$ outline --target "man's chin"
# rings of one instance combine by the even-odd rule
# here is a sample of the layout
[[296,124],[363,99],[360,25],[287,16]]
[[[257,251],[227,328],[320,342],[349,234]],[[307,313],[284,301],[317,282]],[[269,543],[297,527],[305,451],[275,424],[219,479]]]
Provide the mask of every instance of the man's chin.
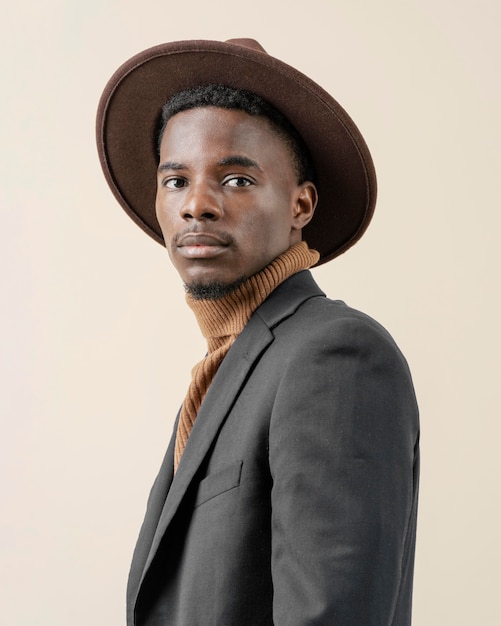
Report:
[[228,295],[234,291],[245,281],[245,277],[243,277],[231,283],[214,282],[208,283],[193,283],[184,285],[185,291],[195,300],[218,300]]

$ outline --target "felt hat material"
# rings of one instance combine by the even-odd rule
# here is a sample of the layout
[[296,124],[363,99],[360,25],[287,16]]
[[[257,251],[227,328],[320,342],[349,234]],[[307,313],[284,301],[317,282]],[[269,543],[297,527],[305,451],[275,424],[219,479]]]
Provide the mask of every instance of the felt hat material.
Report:
[[300,134],[308,147],[314,163],[319,200],[313,219],[303,231],[303,237],[311,247],[319,251],[321,264],[339,255],[353,245],[364,233],[373,215],[376,198],[376,176],[370,153],[360,132],[346,112],[325,90],[299,71],[266,53],[256,41],[249,39],[236,39],[225,42],[194,40],[162,44],[139,53],[123,64],[113,75],[105,88],[98,107],[96,132],[99,157],[107,181],[118,202],[135,222],[156,241],[163,244],[163,237],[155,215],[156,171],[158,162],[157,141],[162,105],[175,93],[201,85],[220,84],[253,92],[269,102],[284,114]]

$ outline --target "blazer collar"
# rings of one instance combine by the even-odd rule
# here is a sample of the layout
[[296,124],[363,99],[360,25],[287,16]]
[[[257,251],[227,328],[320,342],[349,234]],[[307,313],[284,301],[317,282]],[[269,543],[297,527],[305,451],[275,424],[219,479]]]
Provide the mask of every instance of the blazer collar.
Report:
[[[295,274],[279,285],[270,295],[256,311],[253,317],[259,316],[270,330],[289,317],[307,300],[316,296],[325,296],[325,293],[318,287],[309,270],[304,270]],[[243,335],[249,326],[249,323],[241,334]]]
[[[282,321],[294,314],[300,305],[312,297],[325,295],[316,284],[309,271],[305,270],[294,275],[279,285],[253,315],[228,352],[210,386],[192,430],[175,476],[170,487],[153,539],[141,580],[141,583],[157,551],[161,541],[198,469],[205,458],[223,422],[230,411],[255,361],[274,339],[272,330]],[[168,462],[173,460],[172,452],[165,457]]]

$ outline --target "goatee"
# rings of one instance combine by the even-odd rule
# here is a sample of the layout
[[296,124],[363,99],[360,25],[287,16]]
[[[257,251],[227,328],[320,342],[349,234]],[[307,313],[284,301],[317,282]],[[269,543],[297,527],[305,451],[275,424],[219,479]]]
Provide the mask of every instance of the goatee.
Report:
[[234,291],[245,281],[245,277],[243,277],[231,283],[214,282],[206,284],[185,284],[184,287],[186,292],[195,300],[218,300],[228,295]]

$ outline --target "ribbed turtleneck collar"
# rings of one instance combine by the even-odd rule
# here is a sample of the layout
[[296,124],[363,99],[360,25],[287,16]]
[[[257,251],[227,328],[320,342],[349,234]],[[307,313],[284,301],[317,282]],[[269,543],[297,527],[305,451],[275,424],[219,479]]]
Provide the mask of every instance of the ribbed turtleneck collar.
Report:
[[295,273],[311,267],[319,260],[319,252],[310,249],[305,241],[301,241],[291,247],[273,261],[261,271],[247,279],[231,293],[224,297],[216,300],[198,300],[187,294],[186,299],[188,304],[194,313],[202,333],[208,342],[209,353],[216,349],[224,343],[228,337],[237,336],[243,329],[253,313],[272,292],[280,284]]

